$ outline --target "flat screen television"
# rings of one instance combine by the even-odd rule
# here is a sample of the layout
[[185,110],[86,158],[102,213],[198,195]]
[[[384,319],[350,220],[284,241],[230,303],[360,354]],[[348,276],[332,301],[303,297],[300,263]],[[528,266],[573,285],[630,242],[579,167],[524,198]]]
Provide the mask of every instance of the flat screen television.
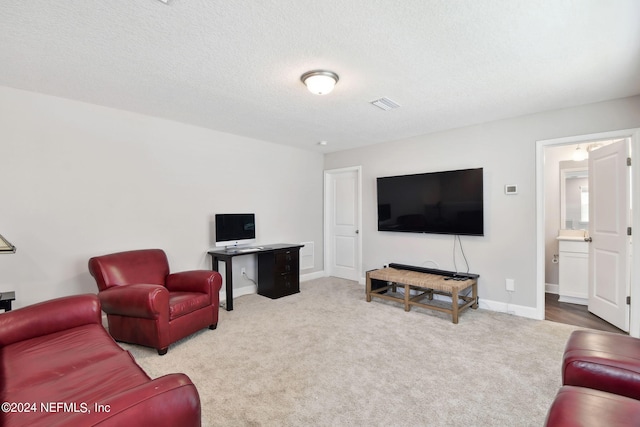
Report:
[[256,235],[255,220],[255,214],[251,213],[247,214],[215,214],[215,238],[216,246],[234,246],[251,243],[255,240]]
[[484,235],[483,204],[483,168],[436,172],[377,178],[378,230],[383,231],[463,235]]

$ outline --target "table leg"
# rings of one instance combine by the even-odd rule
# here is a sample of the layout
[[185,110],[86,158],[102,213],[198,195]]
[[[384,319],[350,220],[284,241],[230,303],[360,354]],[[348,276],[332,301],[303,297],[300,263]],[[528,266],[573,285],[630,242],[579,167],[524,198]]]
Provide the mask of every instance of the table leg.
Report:
[[370,274],[368,271],[366,274],[366,300],[367,302],[371,302],[371,281]]
[[472,285],[472,297],[475,302],[471,306],[472,309],[477,309],[478,307],[478,297],[477,286],[477,282]]
[[226,311],[233,311],[233,292],[232,269],[232,264],[230,258],[226,265],[225,283],[226,287]]
[[[231,258],[227,258],[229,259],[224,260],[226,269],[225,278],[226,304],[226,311],[233,311],[233,293],[232,270],[232,265]],[[218,264],[221,259],[215,256],[212,256],[212,270],[218,272]]]
[[410,285],[406,285],[405,283],[404,288],[405,289],[404,296],[404,308],[406,312],[410,311],[409,296],[410,298]]
[[452,291],[452,319],[454,324],[458,324],[458,314],[459,308],[458,293],[457,289],[454,288]]

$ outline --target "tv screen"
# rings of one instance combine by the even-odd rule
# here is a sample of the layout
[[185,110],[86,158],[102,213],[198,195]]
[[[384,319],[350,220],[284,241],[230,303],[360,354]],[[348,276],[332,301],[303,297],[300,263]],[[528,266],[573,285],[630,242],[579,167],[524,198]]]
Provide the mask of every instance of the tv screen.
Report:
[[235,245],[243,243],[247,243],[255,239],[255,214],[215,214],[215,238],[217,246],[230,245]]
[[378,226],[378,231],[386,231],[466,235],[484,235],[483,222],[483,168],[427,173],[377,178]]

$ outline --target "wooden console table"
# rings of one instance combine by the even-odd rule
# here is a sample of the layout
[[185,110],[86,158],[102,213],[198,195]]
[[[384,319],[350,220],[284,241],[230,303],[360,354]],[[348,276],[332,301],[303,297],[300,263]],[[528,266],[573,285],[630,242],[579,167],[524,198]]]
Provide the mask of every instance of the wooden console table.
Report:
[[[478,275],[467,274],[462,277],[450,272],[439,274],[388,267],[383,269],[368,271],[366,275],[366,302],[371,302],[372,297],[403,303],[405,311],[410,311],[411,306],[418,306],[451,314],[453,323],[457,325],[459,313],[469,307],[477,309],[478,305],[477,282]],[[433,301],[433,294],[451,296],[451,308],[442,307],[422,302],[426,298]],[[404,286],[404,298],[384,294],[390,290],[395,293],[397,286]],[[372,289],[372,280],[387,281],[387,285]],[[462,293],[471,287],[471,296],[462,295]],[[416,296],[411,296],[411,290],[419,292]]]

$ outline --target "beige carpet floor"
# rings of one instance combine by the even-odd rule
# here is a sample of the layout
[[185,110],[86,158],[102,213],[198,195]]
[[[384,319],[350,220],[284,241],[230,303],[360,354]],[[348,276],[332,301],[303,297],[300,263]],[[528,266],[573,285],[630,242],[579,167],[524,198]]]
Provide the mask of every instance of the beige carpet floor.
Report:
[[568,336],[577,327],[545,321],[538,321],[479,309],[463,311],[456,326],[446,314],[418,308],[406,313],[399,304],[378,300],[367,304],[362,284],[333,278],[325,278],[301,283],[301,293],[275,300],[256,295],[248,295],[235,299],[233,312],[221,310],[217,331],[204,330],[171,346],[166,356],[158,356],[155,350],[124,344],[151,378],[178,371],[186,373],[196,385],[201,397],[203,426],[541,426],[561,381],[560,366],[563,348]]

